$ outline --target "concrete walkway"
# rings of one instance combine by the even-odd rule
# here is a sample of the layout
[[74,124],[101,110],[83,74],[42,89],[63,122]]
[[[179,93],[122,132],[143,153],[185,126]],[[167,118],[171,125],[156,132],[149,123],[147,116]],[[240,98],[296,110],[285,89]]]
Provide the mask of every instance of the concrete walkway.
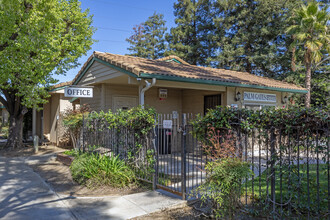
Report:
[[35,156],[28,158],[8,158],[0,157],[0,219],[11,219],[37,220],[66,219],[128,219],[161,210],[167,207],[184,205],[185,201],[171,196],[163,191],[151,191],[122,196],[102,197],[71,197],[58,195],[45,183],[43,179],[28,166],[29,163],[34,163],[40,160],[48,160],[52,155],[48,155],[40,157]]

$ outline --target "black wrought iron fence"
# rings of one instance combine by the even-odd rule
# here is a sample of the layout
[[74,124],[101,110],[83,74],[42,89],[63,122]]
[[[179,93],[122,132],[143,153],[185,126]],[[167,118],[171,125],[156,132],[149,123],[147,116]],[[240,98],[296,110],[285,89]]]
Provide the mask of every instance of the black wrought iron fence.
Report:
[[[330,177],[329,154],[329,126],[317,127],[308,130],[301,127],[292,127],[288,129],[272,127],[267,129],[256,129],[244,130],[237,126],[226,130],[231,133],[232,142],[238,150],[241,159],[250,163],[254,174],[251,178],[243,180],[241,202],[246,208],[262,215],[284,218],[289,217],[309,217],[328,218],[330,207]],[[124,159],[127,163],[131,164],[139,179],[152,183],[155,188],[161,188],[180,195],[184,199],[189,198],[190,192],[204,182],[207,177],[205,166],[210,160],[201,141],[197,140],[193,132],[195,128],[188,122],[192,115],[185,114],[181,117],[173,117],[173,115],[158,115],[154,129],[144,136],[136,136],[135,132],[126,127],[109,128],[107,122],[99,119],[89,120],[88,125],[84,122],[83,135],[83,150],[94,151],[109,155],[117,155]],[[218,140],[225,141],[226,135]]]
[[273,128],[262,130],[255,129],[249,132],[241,132],[238,137],[241,141],[238,143],[243,150],[242,159],[251,163],[251,169],[254,174],[251,179],[244,179],[243,189],[244,193],[243,202],[249,208],[280,217],[297,217],[301,216],[327,218],[330,208],[329,197],[330,199],[329,152],[329,128],[316,128],[305,130],[301,127],[291,127],[290,130]]
[[106,120],[96,118],[98,119],[89,119],[84,121],[83,126],[82,144],[81,145],[83,151],[94,152],[110,156],[118,156],[126,162],[134,170],[137,177],[142,180],[153,183],[155,169],[155,157],[154,134],[154,130],[143,136],[136,136],[136,133],[132,129],[121,126],[116,127],[110,126]]

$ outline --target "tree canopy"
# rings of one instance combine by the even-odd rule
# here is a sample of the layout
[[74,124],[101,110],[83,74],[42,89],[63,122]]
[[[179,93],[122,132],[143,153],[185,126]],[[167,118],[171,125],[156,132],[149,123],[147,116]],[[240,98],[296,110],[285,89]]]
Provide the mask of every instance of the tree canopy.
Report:
[[82,11],[79,0],[0,0],[0,61],[1,65],[0,72],[0,100],[9,112],[10,116],[10,128],[8,141],[8,145],[16,146],[21,144],[21,138],[17,126],[19,127],[27,108],[36,107],[41,103],[45,103],[45,99],[48,95],[47,88],[51,84],[57,82],[53,79],[54,74],[63,74],[69,69],[78,65],[77,59],[89,50],[94,41],[92,37],[94,30],[92,26],[92,17],[88,15],[89,11]]
[[165,48],[165,33],[167,29],[165,26],[165,22],[163,18],[164,16],[161,14],[154,13],[153,15],[149,17],[146,21],[139,25],[136,25],[133,29],[134,34],[125,40],[132,45],[127,49],[131,52],[130,55],[135,56],[152,59],[156,59],[160,58],[164,56]]
[[[292,24],[287,30],[288,33],[292,35],[293,41],[291,45],[295,50],[294,51],[298,50],[302,55],[302,62],[306,70],[305,85],[308,91],[306,95],[305,102],[305,106],[310,107],[311,91],[312,69],[314,64],[314,69],[317,68],[317,64],[320,64],[324,62],[329,59],[330,47],[330,33],[328,25],[330,21],[330,17],[327,11],[328,7],[321,8],[316,2],[310,2],[307,6],[302,5],[299,9],[295,10],[294,16],[292,18]],[[324,78],[328,81],[328,76]],[[296,53],[292,54],[295,58]]]
[[[292,25],[299,25],[292,23],[295,16],[295,10],[312,1],[297,0],[177,0],[174,4],[175,25],[166,35],[167,48],[164,55],[176,55],[193,65],[207,66],[248,72],[254,74],[282,80],[304,86],[305,84],[306,68],[302,43],[294,45],[299,40],[286,30]],[[329,54],[325,48],[326,44],[322,43],[322,49],[318,50],[318,56],[324,57],[319,61],[314,62],[312,66],[313,77],[311,81],[311,102],[315,105],[323,105],[329,103],[330,92],[329,77],[330,66],[329,61]],[[325,9],[329,0],[318,0],[319,7],[329,16],[329,10]],[[294,97],[298,104],[302,103],[302,99]],[[329,21],[324,25],[329,31]],[[136,45],[141,43],[136,37]],[[142,45],[139,49],[147,48]]]

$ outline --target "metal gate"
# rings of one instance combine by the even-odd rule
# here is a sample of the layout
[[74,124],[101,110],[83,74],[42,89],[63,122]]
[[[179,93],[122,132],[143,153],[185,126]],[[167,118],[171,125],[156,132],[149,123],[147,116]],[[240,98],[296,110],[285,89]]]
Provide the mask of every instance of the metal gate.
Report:
[[95,152],[108,155],[118,155],[130,165],[134,170],[138,179],[148,182],[153,184],[154,189],[158,188],[163,189],[180,196],[185,200],[190,191],[201,184],[207,174],[203,172],[207,158],[202,149],[201,145],[193,135],[193,126],[188,123],[193,118],[193,114],[184,114],[180,116],[171,114],[158,115],[155,125],[154,130],[145,136],[137,138],[132,131],[125,127],[111,128],[110,129],[105,119],[89,119],[83,123],[82,142],[82,147],[84,151]]
[[201,144],[193,135],[193,126],[188,123],[193,118],[193,114],[184,114],[180,117],[170,114],[166,114],[164,115],[159,115],[155,127],[155,139],[156,151],[155,155],[156,159],[155,176],[155,187],[160,188],[181,196],[185,200],[191,191],[202,183],[206,176],[206,172],[203,172],[207,158],[203,152]]

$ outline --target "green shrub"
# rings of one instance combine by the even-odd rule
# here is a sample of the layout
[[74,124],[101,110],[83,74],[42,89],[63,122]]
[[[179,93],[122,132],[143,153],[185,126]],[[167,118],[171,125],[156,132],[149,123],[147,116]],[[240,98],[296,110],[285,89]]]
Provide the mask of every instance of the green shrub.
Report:
[[242,193],[242,182],[251,176],[253,173],[250,168],[250,163],[242,161],[240,157],[241,153],[235,146],[236,138],[229,130],[225,135],[214,128],[210,128],[207,134],[207,140],[203,146],[204,151],[208,156],[210,160],[207,163],[205,167],[205,171],[208,175],[204,183],[195,190],[196,194],[201,196],[202,202],[211,202],[213,211],[217,218],[227,217],[234,218],[235,213],[240,205],[240,200]]
[[219,106],[215,109],[209,110],[205,116],[200,115],[196,117],[196,119],[191,122],[194,126],[194,134],[200,141],[204,142],[206,139],[205,134],[206,136],[211,129],[224,133],[230,130],[234,130],[243,132],[247,132],[253,129],[270,129],[274,127],[277,129],[281,129],[286,132],[295,132],[298,127],[306,131],[315,129],[316,128],[322,129],[323,128],[327,129],[330,118],[329,109],[327,108],[322,109],[314,108],[293,107],[285,108],[279,108],[271,107],[258,110],[238,109],[227,107]]
[[84,105],[80,107],[80,108],[76,110],[68,109],[64,112],[63,117],[63,123],[64,127],[68,130],[73,144],[73,147],[76,149],[80,148],[79,138],[80,138],[81,129],[83,125],[83,116],[87,117],[89,111],[89,107],[85,105]]
[[239,158],[231,157],[222,159],[210,162],[206,166],[206,170],[209,174],[205,181],[202,185],[197,188],[196,192],[201,195],[201,199],[205,202],[212,201],[213,210],[218,218],[226,217],[233,218],[236,211],[240,206],[240,198],[242,194],[241,185],[242,185],[242,181],[252,175],[252,171],[250,169],[250,164],[246,162],[242,161]]
[[73,179],[79,183],[79,184],[83,184],[89,187],[94,187],[100,185],[109,185],[115,187],[124,187],[129,185],[135,182],[135,175],[133,171],[125,164],[125,162],[118,157],[101,155],[96,153],[82,153],[77,156],[73,162],[70,167]]
[[68,150],[62,153],[69,156],[75,156],[73,157],[78,156],[79,156],[79,154],[83,153],[79,150],[71,149],[73,150]]

